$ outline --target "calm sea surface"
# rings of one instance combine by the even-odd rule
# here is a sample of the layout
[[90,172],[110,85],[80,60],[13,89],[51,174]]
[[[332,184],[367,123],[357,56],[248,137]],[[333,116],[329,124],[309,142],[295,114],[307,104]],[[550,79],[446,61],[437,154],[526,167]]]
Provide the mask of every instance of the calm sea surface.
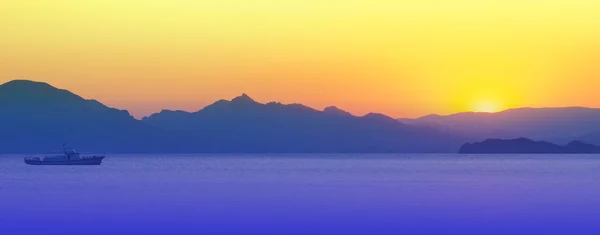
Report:
[[563,234],[600,234],[600,155],[371,155],[120,155],[108,156],[101,166],[30,166],[23,163],[23,156],[0,155],[0,234],[278,234]]

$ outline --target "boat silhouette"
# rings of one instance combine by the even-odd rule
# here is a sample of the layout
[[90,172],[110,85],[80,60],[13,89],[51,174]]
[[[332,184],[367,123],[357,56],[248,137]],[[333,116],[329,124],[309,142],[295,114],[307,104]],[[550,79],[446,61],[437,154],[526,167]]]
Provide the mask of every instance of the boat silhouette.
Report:
[[47,155],[40,157],[28,157],[24,159],[25,163],[31,165],[100,165],[105,156],[92,155],[90,156],[84,156],[80,153],[76,151],[72,148],[67,148],[66,144],[63,144],[63,150],[61,154],[53,155]]

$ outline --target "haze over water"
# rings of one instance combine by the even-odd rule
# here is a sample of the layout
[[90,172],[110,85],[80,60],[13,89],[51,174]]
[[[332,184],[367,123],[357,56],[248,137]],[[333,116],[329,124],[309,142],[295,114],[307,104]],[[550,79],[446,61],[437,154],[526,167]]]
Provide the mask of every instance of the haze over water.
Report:
[[5,155],[0,157],[0,234],[286,234],[598,234],[600,213],[600,155],[490,155],[486,156],[393,154],[389,155],[284,155],[263,154],[259,155],[110,155],[101,166],[30,166],[23,163],[23,156]]

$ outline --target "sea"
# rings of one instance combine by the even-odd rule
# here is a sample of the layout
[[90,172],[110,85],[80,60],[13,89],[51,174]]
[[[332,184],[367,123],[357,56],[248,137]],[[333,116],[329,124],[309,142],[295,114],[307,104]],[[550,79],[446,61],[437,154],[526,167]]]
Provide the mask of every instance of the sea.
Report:
[[511,155],[411,154],[317,154],[187,155],[154,154],[150,155],[108,155],[101,166],[32,166],[24,164],[22,155],[0,155],[0,235],[22,234],[251,234],[369,234],[600,234],[600,155]]

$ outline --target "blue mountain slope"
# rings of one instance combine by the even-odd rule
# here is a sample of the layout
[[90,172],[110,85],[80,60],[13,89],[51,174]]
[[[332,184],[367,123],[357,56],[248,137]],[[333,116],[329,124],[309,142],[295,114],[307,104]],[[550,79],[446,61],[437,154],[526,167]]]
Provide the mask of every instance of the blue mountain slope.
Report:
[[68,91],[55,88],[45,83],[20,80],[16,80],[0,85],[0,152],[35,152],[46,151],[55,149],[65,142],[77,147],[91,151],[133,151],[144,146],[149,141],[148,137],[153,135],[143,124],[131,117],[127,111],[110,108],[94,100],[86,100]]
[[[489,138],[508,139],[520,138],[521,137],[565,144],[574,139],[579,139],[583,136],[594,131],[600,131],[600,109],[577,107],[565,107],[563,108],[524,108],[512,109],[497,113],[460,113],[446,116],[436,115],[431,115],[416,119],[398,119],[402,122],[422,126],[427,126],[463,135],[468,137],[474,141],[481,141]],[[598,140],[596,143],[600,144]]]
[[150,125],[167,130],[192,131],[202,137],[206,144],[203,148],[214,151],[255,152],[446,152],[459,147],[461,139],[450,134],[441,132],[431,128],[417,127],[400,123],[393,119],[380,114],[370,114],[363,117],[357,117],[336,108],[329,108],[325,111],[320,111],[298,104],[291,104],[287,105],[273,102],[265,104],[258,103],[245,94],[228,101],[221,100],[197,112],[189,113],[178,111],[164,111],[141,120]]
[[141,120],[134,119],[128,112],[108,107],[94,100],[87,100],[68,91],[55,88],[45,83],[17,80],[0,85],[0,152],[43,152],[52,150],[66,142],[86,151],[120,152],[225,153],[292,152],[296,153],[327,152],[455,152],[465,140],[450,134],[427,127],[419,127],[403,124],[381,114],[371,114],[358,118],[342,110],[330,108],[322,112],[300,104],[283,104],[274,102],[265,104],[257,103],[245,94],[230,101],[221,100],[195,113],[179,111],[163,111]]

